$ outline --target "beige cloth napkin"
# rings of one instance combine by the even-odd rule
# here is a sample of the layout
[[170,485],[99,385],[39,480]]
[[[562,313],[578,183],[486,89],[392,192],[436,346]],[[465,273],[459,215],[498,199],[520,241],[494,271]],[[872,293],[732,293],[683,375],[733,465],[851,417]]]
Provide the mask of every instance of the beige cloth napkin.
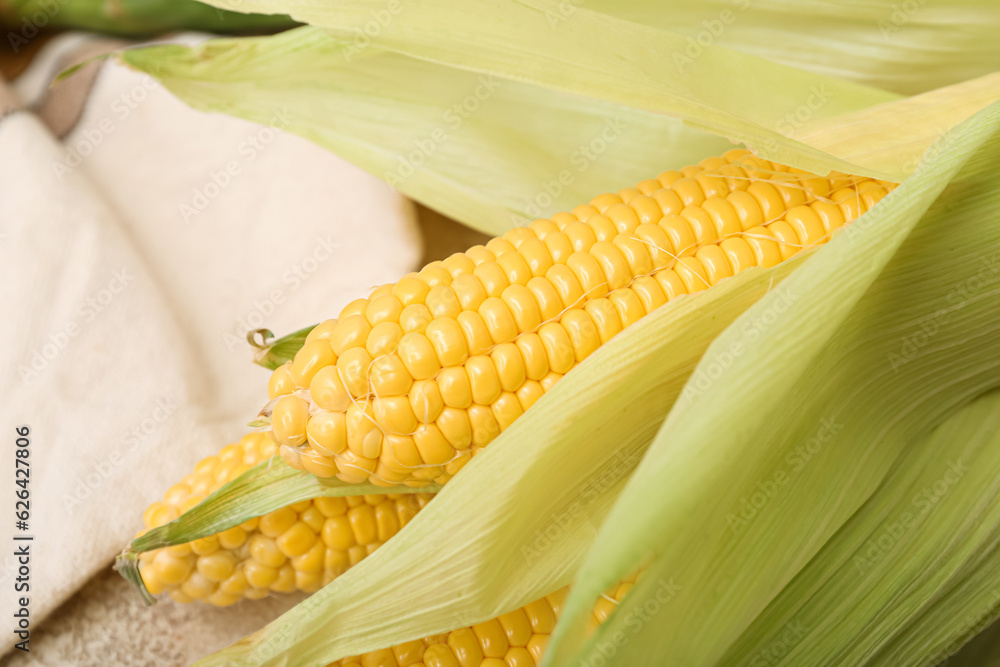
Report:
[[[207,455],[238,439],[266,397],[267,370],[254,366],[243,334],[262,325],[282,334],[330,316],[367,289],[415,269],[420,257],[420,241],[411,204],[384,184],[300,137],[282,133],[286,110],[275,109],[274,127],[262,127],[226,116],[191,111],[147,77],[110,62],[94,65],[63,86],[47,87],[55,74],[84,55],[109,49],[109,43],[77,34],[55,39],[13,85],[0,83],[0,284],[5,286],[6,317],[1,336],[3,489],[14,488],[15,426],[30,426],[30,518],[26,532],[15,529],[13,493],[2,493],[0,563],[1,654],[13,650],[14,578],[13,536],[30,535],[31,654],[7,654],[13,665],[182,665],[259,627],[295,598],[239,604],[225,610],[163,602],[148,611],[109,570],[113,558],[141,526],[141,511]],[[86,584],[80,593],[46,623],[46,617]]]

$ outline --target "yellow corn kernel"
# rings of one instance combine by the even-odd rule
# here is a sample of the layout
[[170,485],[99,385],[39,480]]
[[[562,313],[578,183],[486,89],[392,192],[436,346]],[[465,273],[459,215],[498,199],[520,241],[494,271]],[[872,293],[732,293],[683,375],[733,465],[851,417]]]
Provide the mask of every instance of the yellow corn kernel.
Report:
[[371,329],[371,325],[362,314],[357,314],[340,318],[338,323],[329,337],[329,343],[335,355],[340,358],[347,349],[363,345]]
[[334,412],[324,411],[313,415],[309,420],[306,431],[308,442],[319,455],[332,456],[343,451],[347,446],[346,416],[344,412]]
[[249,547],[251,558],[256,562],[262,565],[275,568],[280,567],[287,559],[285,555],[279,550],[273,539],[267,537],[262,534],[255,534],[249,541]]
[[199,556],[212,554],[217,551],[219,547],[217,536],[209,536],[194,541],[190,543],[192,551]]
[[229,595],[239,596],[242,595],[249,585],[244,569],[240,568],[234,571],[226,580],[220,582],[218,590]]
[[428,294],[425,305],[435,318],[447,318],[454,319],[462,309],[456,292],[451,286],[442,284],[432,288]]
[[369,392],[369,384],[368,375],[373,359],[364,347],[352,347],[344,352],[339,358],[336,365],[337,372],[345,387],[352,397],[358,398],[367,396]]
[[413,439],[410,435],[397,435],[391,434],[386,436],[379,462],[393,472],[404,472],[421,466],[423,462]]
[[307,336],[305,342],[308,343],[320,339],[324,339],[328,340],[336,328],[338,321],[335,319],[330,319],[322,322],[313,328]]
[[195,570],[181,585],[179,590],[185,595],[193,599],[200,599],[207,598],[215,592],[218,586],[216,582],[210,580]]
[[280,396],[292,393],[296,387],[295,383],[290,373],[290,364],[286,363],[273,371],[268,384],[268,397],[272,400]]
[[[403,396],[410,390],[413,380],[399,356],[393,353],[381,355],[374,359],[371,366],[371,388],[374,394],[381,397],[396,396]],[[343,410],[347,409],[346,404]]]
[[498,256],[497,260],[497,264],[504,273],[510,286],[523,285],[532,277],[532,272],[528,265],[521,255],[512,249],[511,251]]
[[460,665],[480,665],[484,657],[483,651],[476,635],[470,628],[463,628],[449,633],[448,637],[447,644]]
[[151,566],[152,573],[155,578],[166,585],[177,585],[184,581],[192,570],[196,562],[195,556],[175,557],[161,550],[155,557]]
[[530,655],[531,660],[536,664],[540,664],[544,651],[548,643],[550,636],[549,634],[534,634],[526,647],[527,651]]
[[530,271],[533,277],[538,277],[543,276],[553,263],[553,259],[544,242],[536,238],[527,239],[518,246],[517,251],[524,260]]
[[313,450],[308,451],[301,451],[297,460],[302,469],[320,478],[327,478],[332,477],[339,473],[335,463],[335,459],[319,455]]
[[511,316],[517,329],[520,334],[533,332],[541,325],[542,315],[530,289],[524,285],[516,284],[505,289],[501,295],[501,299]]
[[366,340],[365,347],[366,351],[374,358],[384,354],[390,354],[397,349],[399,342],[403,335],[403,331],[399,324],[395,321],[384,321],[377,324],[373,327]]
[[311,380],[318,370],[335,362],[336,358],[328,342],[324,340],[317,340],[310,343],[306,343],[296,354],[290,367],[289,374],[296,387],[305,388],[309,387]]
[[443,404],[450,407],[465,409],[472,403],[472,391],[469,377],[464,368],[444,368],[438,378],[438,385]]
[[297,518],[295,511],[290,507],[285,507],[259,517],[258,531],[266,537],[274,538],[280,535],[293,525]]
[[361,298],[363,299],[356,299],[345,306],[339,314],[338,319],[341,320],[345,320],[350,317],[363,314],[370,300]]
[[478,311],[493,344],[500,344],[514,339],[518,334],[518,328],[511,311],[507,307],[503,300],[495,296],[490,296],[483,302]]
[[516,394],[518,401],[522,411],[526,411],[545,394],[545,390],[540,382],[534,381],[527,381],[519,388]]
[[397,353],[405,366],[410,376],[417,380],[433,378],[441,368],[433,346],[426,336],[420,333],[407,333],[400,339]]
[[472,626],[472,631],[477,639],[485,657],[502,658],[506,653],[509,647],[506,635],[499,621],[495,619],[494,619]]
[[472,444],[472,429],[468,414],[465,410],[456,408],[446,407],[442,411],[435,423],[442,434],[451,446],[457,450],[464,450]]
[[346,514],[347,510],[345,504],[345,510],[342,515],[331,517],[326,520],[321,533],[323,542],[330,548],[340,551],[345,551],[356,544],[350,524]]
[[359,483],[363,481],[373,473],[377,466],[377,460],[367,458],[356,454],[355,452],[349,450],[335,458],[336,466],[338,470],[337,477],[347,483]]
[[313,546],[307,551],[297,556],[292,557],[290,561],[296,572],[322,572],[327,549],[325,543],[318,539],[314,539]]
[[273,409],[271,420],[272,429],[276,439],[282,444],[291,445],[298,445],[305,441],[305,434],[308,417],[308,405],[302,400],[295,396],[286,396],[278,400]]
[[430,323],[425,331],[426,337],[432,347],[440,367],[458,366],[464,363],[469,355],[468,347],[461,328],[454,317],[438,317]]
[[236,565],[236,558],[229,550],[223,550],[207,555],[198,557],[196,568],[199,573],[207,579],[214,582],[221,582],[227,579],[234,572]]
[[486,324],[479,312],[466,310],[461,313],[456,319],[465,339],[469,354],[474,355],[488,351],[494,344]]
[[456,454],[455,450],[448,442],[438,427],[434,424],[421,424],[413,436],[413,440],[425,464],[438,465],[446,463],[452,459]]
[[311,549],[317,538],[314,530],[304,522],[298,521],[280,535],[275,541],[276,546],[285,556],[290,558],[304,554]]
[[490,404],[497,398],[502,390],[496,367],[491,358],[484,356],[473,356],[466,362],[465,369],[468,375],[472,398],[478,404]]
[[295,572],[291,565],[287,563],[278,570],[278,577],[271,583],[270,590],[278,592],[293,592],[295,589]]
[[382,323],[393,323],[397,322],[403,306],[391,293],[391,286],[389,286],[389,293],[379,287],[375,292],[383,291],[377,296],[373,293],[366,308],[364,315],[366,320],[373,328]]
[[424,423],[430,423],[437,419],[444,406],[444,401],[437,383],[432,380],[422,380],[414,383],[409,394],[409,401],[411,409],[419,422]]

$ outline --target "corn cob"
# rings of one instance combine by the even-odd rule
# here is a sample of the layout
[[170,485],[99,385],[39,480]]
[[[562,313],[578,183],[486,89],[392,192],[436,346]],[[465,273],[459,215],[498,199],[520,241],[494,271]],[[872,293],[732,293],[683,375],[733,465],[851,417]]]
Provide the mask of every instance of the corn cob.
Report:
[[[290,505],[220,533],[185,544],[140,553],[138,566],[147,590],[154,595],[166,592],[179,603],[200,599],[217,606],[227,606],[243,598],[258,599],[272,592],[315,591],[368,555],[405,525],[433,496],[426,494],[395,494],[313,499]],[[163,525],[204,500],[206,496],[277,452],[277,445],[267,431],[245,435],[239,443],[227,445],[217,455],[201,460],[192,472],[167,491],[162,502],[153,502],[142,516],[147,529]]]
[[[539,664],[569,589],[566,587],[536,601],[486,622],[357,656],[348,657],[331,663],[326,667],[534,667]],[[593,630],[606,619],[639,578],[633,576],[620,583],[598,600],[592,611],[589,631]]]
[[317,325],[292,361],[274,370],[267,387],[270,401],[263,411],[289,465],[323,477],[382,485],[444,483],[555,384],[560,378],[618,332],[673,298],[698,292],[751,266],[771,267],[804,249],[824,242],[883,198],[895,184],[835,173],[823,178],[760,159],[743,149],[676,171],[669,171],[616,194],[603,194],[584,206],[540,220],[422,269],[347,305],[337,318]]

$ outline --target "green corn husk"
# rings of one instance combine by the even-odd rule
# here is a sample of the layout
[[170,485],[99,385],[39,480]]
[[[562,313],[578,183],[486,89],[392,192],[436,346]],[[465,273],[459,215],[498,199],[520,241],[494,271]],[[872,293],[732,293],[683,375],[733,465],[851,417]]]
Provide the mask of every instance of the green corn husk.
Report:
[[[620,189],[667,168],[678,168],[727,149],[727,141],[669,118],[627,106],[642,102],[617,91],[602,100],[587,99],[548,88],[561,78],[553,74],[536,86],[524,83],[533,73],[492,68],[479,73],[459,71],[344,39],[335,39],[311,27],[270,38],[214,41],[195,49],[173,46],[131,50],[120,55],[125,63],[156,76],[173,92],[197,108],[231,113],[265,124],[279,111],[290,119],[287,129],[312,139],[389,182],[412,197],[482,231],[498,235],[516,224],[574,206],[600,191]],[[800,72],[761,61],[754,61],[757,79],[781,79],[781,85],[761,108],[743,109],[733,102],[711,122],[704,117],[696,123],[720,134],[747,141],[764,156],[818,171],[834,168],[898,181],[912,171],[923,151],[949,127],[999,97],[996,76],[965,84],[976,92],[958,91],[962,106],[948,108],[957,95],[937,90],[936,114],[928,114],[923,97],[910,107],[884,104],[893,114],[908,114],[911,149],[906,159],[899,159],[900,141],[885,140],[882,123],[859,123],[855,134],[825,133],[824,120],[838,113],[875,114],[870,105],[897,99],[886,93]],[[701,105],[739,97],[727,96],[745,75],[746,56],[716,48],[723,72],[735,72],[702,94]],[[686,68],[679,71],[666,68],[635,84],[650,87],[657,81],[670,81],[681,91],[714,74]],[[692,106],[683,94],[663,90],[649,106],[691,120]],[[822,89],[828,102],[809,112],[809,122],[789,124],[780,109],[797,110],[814,97]],[[591,71],[581,71],[580,86],[571,92],[605,94],[609,85],[594,91]],[[657,43],[663,35],[642,30],[634,39]],[[476,110],[468,113],[461,104],[473,98]],[[153,73],[156,64],[170,63],[168,71]],[[779,130],[802,142],[794,144],[783,139]],[[858,134],[867,126],[882,134]],[[871,149],[888,141],[882,153]],[[428,55],[411,45],[414,55]]]
[[[699,45],[705,41],[778,62],[908,95],[958,83],[1000,69],[1000,43],[994,37],[1000,29],[1000,16],[991,0],[869,0],[842,5],[831,3],[808,3],[795,0],[704,0],[694,3],[683,0],[594,0],[584,3],[568,3],[636,22],[680,33],[689,39],[685,53],[697,53]],[[571,9],[562,13],[571,16]]]
[[[616,57],[628,48],[621,45],[636,37],[611,17],[682,37],[669,60],[683,66],[720,46],[805,70],[890,91],[911,95],[975,78],[1000,69],[1000,45],[994,37],[1000,29],[1000,16],[991,0],[855,0],[848,5],[792,0],[705,0],[694,4],[685,0],[574,0],[479,3],[465,3],[465,16],[445,2],[414,4],[370,0],[332,5],[301,0],[212,0],[211,4],[236,11],[285,12],[306,23],[322,26],[342,36],[372,35],[378,46],[409,52],[409,43],[402,46],[392,41],[401,22],[404,30],[412,30],[414,11],[434,11],[432,32],[439,28],[447,42],[474,41],[480,50],[484,45],[480,37],[494,28],[522,31],[525,19],[541,28],[543,18],[547,29],[540,34],[547,55],[559,55],[563,51],[547,43],[556,32],[577,27],[572,24],[595,19],[608,29],[591,33],[595,39],[580,45],[589,49],[596,43],[613,49]],[[485,26],[493,10],[506,21],[500,24]],[[604,60],[604,65],[619,65],[619,58]],[[560,73],[567,63],[559,62],[555,72]],[[479,50],[471,47],[463,56]],[[461,33],[448,31],[454,25]],[[638,60],[639,67],[649,60]]]
[[[772,269],[747,271],[695,297],[673,301],[600,348],[477,457],[407,527],[372,556],[272,624],[198,664],[312,665],[484,620],[576,582],[548,651],[545,664],[757,664],[801,615],[808,639],[765,664],[922,664],[958,647],[970,636],[969,617],[997,612],[976,590],[996,577],[996,465],[984,429],[995,413],[993,397],[976,398],[999,385],[997,340],[1000,210],[997,88],[990,77],[911,100],[712,47],[681,73],[662,64],[684,37],[583,11],[553,30],[542,22],[556,2],[470,2],[457,9],[433,0],[410,6],[381,29],[377,45],[357,50],[351,35],[375,7],[373,1],[334,6],[282,3],[281,8],[337,34],[309,28],[262,40],[218,40],[196,49],[161,47],[125,52],[122,60],[153,75],[189,104],[265,122],[281,104],[293,111],[292,128],[384,177],[411,145],[439,122],[442,102],[485,75],[500,76],[496,112],[473,116],[401,188],[431,205],[497,233],[525,215],[543,174],[561,167],[583,131],[610,109],[631,113],[657,140],[636,139],[614,168],[596,159],[588,173],[608,180],[585,196],[620,187],[619,168],[649,167],[639,178],[719,152],[690,153],[726,138],[744,141],[765,156],[804,168],[907,177],[900,187],[828,245]],[[961,456],[978,457],[978,474],[963,475],[941,509],[918,523],[867,576],[846,576],[882,521],[911,504],[913,492]],[[649,572],[594,638],[583,638],[579,622],[601,591],[641,563]],[[818,437],[840,423],[831,446],[809,452],[810,462],[740,525],[741,498],[752,498],[798,448]],[[835,99],[797,127],[778,127],[820,85],[835,85]],[[679,593],[636,629],[636,610],[660,580],[676,581]],[[543,213],[581,203],[562,194]],[[683,160],[656,163],[675,147]]]
[[218,9],[194,0],[118,0],[111,2],[104,0],[3,0],[0,4],[0,25],[11,29],[7,37],[12,46],[28,41],[43,27],[87,30],[121,36],[147,36],[177,30],[196,30],[217,33],[268,33],[286,29],[298,25],[290,17],[271,13],[261,14],[249,14]]

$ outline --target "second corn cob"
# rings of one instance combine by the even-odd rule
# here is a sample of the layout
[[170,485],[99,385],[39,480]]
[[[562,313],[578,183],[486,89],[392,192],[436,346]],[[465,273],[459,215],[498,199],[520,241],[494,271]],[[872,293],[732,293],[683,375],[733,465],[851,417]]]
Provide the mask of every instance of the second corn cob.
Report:
[[[200,600],[219,606],[228,606],[242,598],[257,599],[275,592],[313,592],[366,557],[406,524],[433,497],[424,493],[317,498],[287,506],[213,536],[139,554],[139,566],[144,585],[151,594],[167,593],[177,602]],[[142,515],[147,530],[165,524],[202,501],[208,495],[277,452],[277,445],[268,431],[248,435],[198,463],[193,472],[167,491],[162,502],[154,502]]]

